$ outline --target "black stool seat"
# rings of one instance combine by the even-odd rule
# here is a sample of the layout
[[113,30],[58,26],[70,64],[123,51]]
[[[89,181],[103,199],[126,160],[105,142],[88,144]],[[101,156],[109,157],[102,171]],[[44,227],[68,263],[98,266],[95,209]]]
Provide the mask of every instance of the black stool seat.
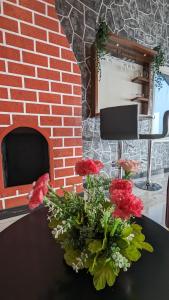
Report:
[[112,107],[105,108],[100,110],[100,127],[101,137],[102,139],[111,140],[128,140],[145,139],[149,140],[150,139],[159,139],[164,138],[169,136],[169,111],[166,111],[163,118],[163,132],[160,134],[139,134],[138,129],[139,131],[138,120],[139,120],[138,116],[138,105],[128,105],[124,106],[120,106]]

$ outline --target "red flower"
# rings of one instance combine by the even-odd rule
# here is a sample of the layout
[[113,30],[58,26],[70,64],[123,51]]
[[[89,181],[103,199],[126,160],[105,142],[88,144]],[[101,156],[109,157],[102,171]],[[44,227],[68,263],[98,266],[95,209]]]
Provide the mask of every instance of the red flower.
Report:
[[33,188],[31,192],[29,193],[28,198],[30,199],[29,204],[29,208],[32,209],[36,208],[37,207],[41,204],[43,203],[44,195],[45,197],[48,191],[49,174],[47,173],[38,178],[38,180],[33,184]]
[[126,212],[122,210],[117,207],[116,208],[114,212],[113,211],[113,216],[117,218],[126,219],[130,218],[128,216],[128,214],[126,214]]
[[103,164],[99,161],[95,161],[91,159],[86,159],[84,160],[78,161],[75,166],[75,170],[78,175],[83,176],[89,175],[92,174],[97,174],[99,173],[101,168],[103,168]]
[[129,192],[124,190],[117,190],[119,189],[112,191],[111,196],[112,203],[113,202],[116,206],[116,208],[113,214],[113,216],[122,218],[123,219],[128,219],[132,216],[141,217],[141,215],[143,208],[143,204],[141,200],[137,197]]
[[99,172],[103,167],[104,169],[104,164],[102,162],[98,160],[94,160],[94,162],[97,166],[99,168]]
[[132,192],[133,184],[130,180],[122,179],[114,179],[113,181],[112,179],[111,185],[109,189],[110,195],[113,191],[113,190],[117,189],[118,190],[124,190],[131,193]]

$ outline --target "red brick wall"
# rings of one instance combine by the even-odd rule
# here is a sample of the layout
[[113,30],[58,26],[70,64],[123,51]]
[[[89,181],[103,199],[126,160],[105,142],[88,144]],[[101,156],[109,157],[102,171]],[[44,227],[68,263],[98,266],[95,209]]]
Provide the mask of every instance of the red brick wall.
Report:
[[[81,178],[75,175],[74,168],[75,162],[81,158],[82,154],[81,121],[81,78],[79,69],[73,53],[59,22],[55,9],[55,0],[1,0],[0,5],[0,116],[0,143],[3,138],[10,130],[19,126],[27,126],[32,127],[40,131],[47,138],[50,148],[50,175],[52,184],[60,194],[60,186],[64,186],[69,190],[74,183],[77,191],[81,191]],[[3,209],[22,205],[27,203],[26,194],[30,189],[30,185],[7,188],[4,189],[2,169],[2,159],[0,156],[0,209]]]

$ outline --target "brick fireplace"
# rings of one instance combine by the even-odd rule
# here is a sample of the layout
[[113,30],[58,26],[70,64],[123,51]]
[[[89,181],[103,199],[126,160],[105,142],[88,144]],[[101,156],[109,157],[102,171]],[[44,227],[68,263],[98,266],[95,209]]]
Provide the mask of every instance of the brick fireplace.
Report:
[[54,0],[43,0],[39,1],[33,0],[1,0],[0,5],[1,10],[0,21],[0,124],[0,140],[1,144],[0,159],[0,209],[4,209],[27,204],[27,193],[30,189],[32,180],[44,172],[49,171],[52,186],[56,189],[57,193],[62,194],[61,186],[68,190],[74,185],[77,192],[81,192],[82,186],[81,178],[75,175],[74,168],[75,162],[81,158],[82,154],[81,121],[81,77],[79,68],[70,46],[62,29],[56,12]]

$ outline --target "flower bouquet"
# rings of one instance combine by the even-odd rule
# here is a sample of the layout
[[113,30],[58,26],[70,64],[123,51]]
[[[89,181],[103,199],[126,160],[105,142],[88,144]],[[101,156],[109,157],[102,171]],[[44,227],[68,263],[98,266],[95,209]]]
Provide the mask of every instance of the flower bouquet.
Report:
[[121,159],[117,161],[117,165],[121,168],[123,169],[124,173],[124,174],[123,178],[126,179],[130,179],[131,176],[135,173],[137,173],[140,167],[140,163],[138,161],[134,160],[127,160]]
[[96,161],[89,159],[78,162],[75,167],[76,173],[82,176],[86,176],[86,187],[84,192],[84,196],[71,192],[64,192],[64,197],[59,197],[54,190],[48,185],[49,179],[49,174],[42,175],[34,185],[29,197],[30,197],[29,207],[33,209],[43,202],[48,207],[49,213],[49,227],[51,228],[53,236],[60,244],[64,251],[64,256],[65,262],[77,272],[85,268],[93,277],[93,283],[96,290],[104,289],[106,285],[113,286],[114,283],[121,270],[127,271],[130,267],[132,263],[137,261],[141,256],[141,250],[153,251],[152,247],[149,243],[145,242],[145,236],[143,235],[141,226],[134,221],[134,217],[140,217],[143,209],[143,205],[140,199],[133,195],[132,190],[133,185],[130,180],[122,179],[112,179],[109,190],[110,194],[109,198],[106,197],[101,178],[99,173],[103,165],[100,161]]

